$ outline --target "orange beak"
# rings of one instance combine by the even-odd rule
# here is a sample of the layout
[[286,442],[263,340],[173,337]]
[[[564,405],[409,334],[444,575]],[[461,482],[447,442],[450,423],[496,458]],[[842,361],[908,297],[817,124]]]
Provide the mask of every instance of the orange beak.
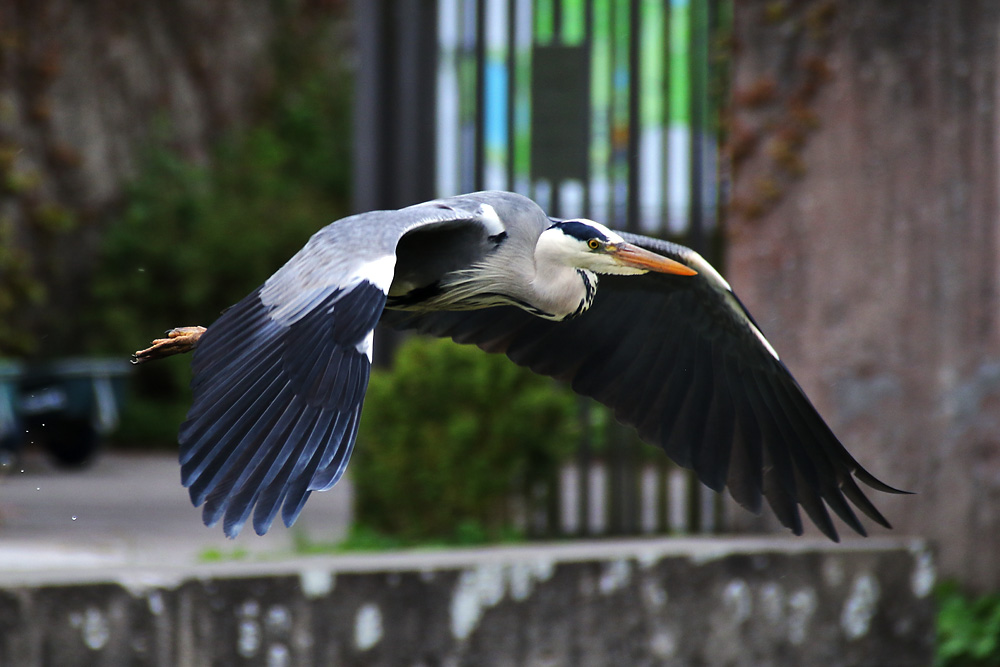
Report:
[[622,243],[614,246],[608,246],[608,253],[621,264],[640,269],[662,273],[689,276],[697,275],[697,271],[679,262],[646,250],[638,246],[628,243]]

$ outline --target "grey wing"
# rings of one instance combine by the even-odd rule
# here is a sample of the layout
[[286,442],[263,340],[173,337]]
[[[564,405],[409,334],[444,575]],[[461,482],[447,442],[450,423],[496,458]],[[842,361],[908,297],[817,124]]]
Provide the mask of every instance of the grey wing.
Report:
[[895,492],[861,467],[833,434],[727,284],[701,257],[682,246],[626,233],[626,240],[684,263],[699,271],[695,278],[651,273],[638,276],[601,276],[593,307],[576,319],[560,323],[539,319],[515,308],[501,307],[481,311],[404,315],[387,310],[382,320],[395,327],[416,329],[502,353],[531,370],[568,381],[576,392],[593,398],[612,408],[617,419],[636,428],[643,440],[661,447],[677,464],[694,470],[703,483],[718,492],[727,486],[735,501],[757,513],[765,497],[782,524],[801,534],[800,505],[825,534],[837,541],[837,533],[823,502],[860,535],[866,532],[845,498],[873,520],[888,527],[888,522],[861,491],[853,477],[878,490]]
[[227,311],[203,334],[193,358],[193,404],[179,434],[182,481],[196,506],[204,503],[203,518],[208,526],[224,518],[225,534],[235,537],[252,513],[255,532],[265,534],[280,508],[286,526],[296,519],[311,491],[330,488],[344,472],[354,444],[371,362],[372,332],[381,315],[394,274],[397,244],[410,230],[441,227],[446,230],[476,230],[475,238],[498,233],[499,219],[476,198],[465,197],[428,203],[398,211],[381,211],[346,218],[319,231],[299,253],[255,291]]

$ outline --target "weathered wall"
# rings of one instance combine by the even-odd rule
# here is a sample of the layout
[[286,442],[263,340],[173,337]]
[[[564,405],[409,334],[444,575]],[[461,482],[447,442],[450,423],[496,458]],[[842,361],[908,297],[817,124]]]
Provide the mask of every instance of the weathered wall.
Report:
[[[36,336],[46,329],[41,319],[68,316],[88,283],[81,278],[92,261],[109,207],[121,200],[125,183],[134,175],[152,136],[158,133],[183,155],[203,160],[223,131],[249,120],[262,93],[269,88],[273,72],[271,42],[284,17],[309,20],[314,9],[323,12],[343,3],[336,0],[205,2],[200,0],[136,1],[10,0],[0,5],[0,321],[18,318],[17,328]],[[47,308],[28,308],[39,299]],[[48,341],[44,344],[57,347],[62,341]],[[0,337],[9,343],[15,336]]]
[[927,535],[939,543],[942,572],[983,588],[1000,586],[996,555],[1000,548],[1000,328],[997,165],[1000,4],[991,0],[906,2],[817,0],[787,3],[743,0],[737,3],[731,153],[736,169],[728,266],[728,277],[836,432],[866,467],[885,480],[920,495],[876,499],[901,533]]
[[239,563],[156,573],[128,570],[112,574],[81,571],[73,575],[0,575],[0,664],[35,665],[476,665],[812,665],[929,665],[933,640],[932,586],[935,571],[929,554],[920,543],[867,541],[841,548],[816,540],[688,540],[684,539],[304,559],[286,564]]

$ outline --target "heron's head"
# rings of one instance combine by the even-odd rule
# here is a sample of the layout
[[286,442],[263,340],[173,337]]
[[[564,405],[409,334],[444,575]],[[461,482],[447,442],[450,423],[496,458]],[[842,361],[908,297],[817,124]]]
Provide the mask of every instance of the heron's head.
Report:
[[548,259],[581,269],[589,270],[597,274],[634,275],[650,271],[681,275],[696,275],[696,271],[679,262],[657,254],[625,241],[619,234],[596,222],[586,219],[558,220],[539,237],[538,249]]

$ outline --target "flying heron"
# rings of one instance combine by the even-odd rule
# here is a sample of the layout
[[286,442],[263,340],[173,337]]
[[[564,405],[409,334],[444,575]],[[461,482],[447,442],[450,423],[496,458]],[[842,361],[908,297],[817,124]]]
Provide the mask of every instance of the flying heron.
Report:
[[371,365],[374,327],[380,323],[477,345],[539,373],[567,381],[575,392],[605,404],[647,442],[662,447],[678,465],[694,470],[701,482],[717,492],[727,488],[737,503],[758,514],[765,498],[782,524],[798,535],[803,531],[799,505],[826,536],[839,539],[827,506],[861,536],[867,532],[847,501],[880,525],[891,527],[854,480],[883,492],[900,493],[865,470],[832,433],[724,278],[696,252],[671,242],[611,230],[593,220],[553,220],[532,200],[514,193],[491,191],[440,199],[397,210],[362,213],[327,225],[265,283],[221,315],[211,327],[179,327],[134,356],[135,363],[193,349],[193,404],[179,432],[182,481],[209,527],[222,519],[225,535],[235,538],[252,513],[255,532],[265,534],[280,509],[285,525],[292,525],[312,491],[329,489],[342,477],[354,445]]

